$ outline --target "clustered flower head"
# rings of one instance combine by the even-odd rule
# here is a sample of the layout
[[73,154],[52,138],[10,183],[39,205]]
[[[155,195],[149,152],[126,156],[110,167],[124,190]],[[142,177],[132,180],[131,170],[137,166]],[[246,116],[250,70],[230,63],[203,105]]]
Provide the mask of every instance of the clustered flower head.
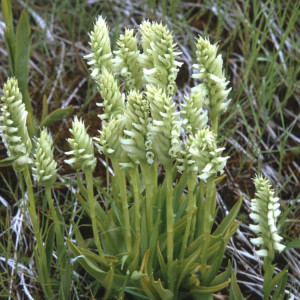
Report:
[[103,103],[97,103],[98,107],[103,107],[104,113],[98,116],[102,120],[109,120],[113,118],[117,118],[123,114],[124,107],[124,103],[122,95],[119,89],[118,83],[114,76],[104,68],[96,81],[97,81],[100,94],[103,99]]
[[143,94],[135,91],[131,91],[128,95],[126,107],[124,114],[125,120],[125,126],[126,130],[124,131],[126,138],[121,138],[122,147],[133,160],[138,163],[147,161],[148,164],[152,164],[154,161],[154,156],[152,144],[151,135],[148,129],[150,123],[149,108],[149,104],[147,100],[143,98]]
[[92,78],[96,79],[100,74],[103,67],[109,70],[112,70],[112,54],[110,41],[109,34],[109,30],[105,20],[100,16],[99,16],[94,26],[93,31],[89,34],[90,38],[90,44],[92,52],[84,57],[88,60],[88,63],[91,67],[91,74]]
[[182,163],[177,169],[181,172],[185,171],[192,172],[196,172],[199,174],[199,178],[205,181],[209,178],[216,177],[217,173],[223,174],[224,168],[229,157],[222,157],[221,154],[224,148],[217,148],[217,144],[216,137],[215,133],[207,128],[199,130],[195,135],[189,135],[185,148],[182,152],[182,157],[177,160]]
[[125,33],[120,36],[117,42],[117,51],[114,52],[116,56],[113,60],[115,69],[119,70],[121,75],[125,78],[125,85],[127,91],[133,90],[131,89],[141,90],[143,82],[143,73],[139,63],[140,52],[138,49],[138,41],[136,35],[134,34],[134,30],[125,29]]
[[160,23],[145,21],[140,25],[140,29],[142,37],[142,44],[144,52],[140,59],[144,67],[144,75],[146,83],[156,85],[165,90],[168,95],[173,95],[176,91],[176,85],[175,80],[180,67],[183,63],[176,61],[176,57],[181,53],[176,51],[176,44],[174,43],[172,35],[166,26],[164,26]]
[[217,55],[218,48],[216,44],[211,44],[209,40],[205,38],[200,37],[197,41],[197,51],[196,53],[198,62],[199,63],[193,66],[200,72],[197,74],[193,74],[193,78],[199,79],[203,81],[206,86],[209,96],[209,106],[211,110],[211,116],[213,117],[226,110],[228,105],[230,101],[226,100],[231,89],[226,89],[227,84],[230,83],[226,79],[224,75],[223,66],[223,60],[221,54]]
[[251,209],[252,213],[250,215],[251,219],[257,224],[255,225],[249,225],[250,229],[260,237],[251,239],[251,242],[255,245],[261,247],[261,250],[255,251],[258,256],[273,258],[275,250],[280,252],[284,250],[285,246],[280,243],[283,238],[278,234],[278,230],[276,224],[278,217],[280,214],[280,209],[279,198],[275,196],[275,192],[271,187],[269,180],[266,179],[261,176],[257,176],[254,180],[256,191],[255,198],[251,200]]
[[117,119],[113,118],[114,119],[111,119],[109,123],[105,124],[101,131],[99,131],[100,135],[99,139],[98,137],[93,139],[97,142],[96,144],[96,148],[97,146],[99,152],[112,159],[119,159],[123,157],[124,155],[124,151],[121,145],[121,143],[120,139],[123,135],[123,133],[125,125],[124,118]]
[[17,171],[22,171],[24,165],[31,162],[30,155],[31,150],[32,146],[31,140],[29,136],[26,124],[27,113],[25,106],[22,99],[22,95],[19,89],[17,80],[14,78],[9,78],[3,87],[3,95],[1,98],[1,114],[0,118],[1,124],[0,128],[2,139],[6,147],[8,152],[8,156],[15,158],[13,165]]
[[92,138],[88,134],[86,130],[85,126],[82,120],[79,120],[76,115],[72,123],[72,129],[69,130],[73,134],[73,138],[68,138],[68,141],[72,149],[72,150],[65,154],[73,156],[69,159],[64,161],[69,164],[73,167],[77,169],[81,169],[84,171],[94,171],[96,164],[96,159],[94,155],[94,148]]
[[152,139],[153,147],[159,159],[163,165],[167,165],[176,159],[181,146],[180,135],[180,123],[178,119],[179,114],[176,110],[175,104],[172,100],[170,96],[168,96],[164,90],[155,88],[154,86],[147,85],[147,98],[150,104],[150,108],[152,119],[152,125],[149,126],[149,129],[152,134]]
[[32,168],[33,174],[34,179],[38,182],[42,184],[51,186],[56,180],[57,174],[57,169],[56,171],[57,164],[54,159],[53,154],[53,141],[51,136],[48,132],[46,128],[41,131],[40,137],[36,140],[36,144],[34,156],[34,167]]
[[196,134],[197,131],[206,127],[208,122],[208,118],[207,111],[203,109],[207,101],[207,91],[204,85],[202,84],[192,91],[190,97],[185,97],[186,102],[182,105],[182,109],[181,113],[183,121],[183,125],[187,133]]

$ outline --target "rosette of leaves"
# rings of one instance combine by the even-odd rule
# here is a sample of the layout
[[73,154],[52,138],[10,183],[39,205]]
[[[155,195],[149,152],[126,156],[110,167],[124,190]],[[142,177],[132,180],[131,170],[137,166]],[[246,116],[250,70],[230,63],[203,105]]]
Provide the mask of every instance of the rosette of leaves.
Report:
[[103,69],[101,74],[96,81],[98,83],[98,87],[100,94],[103,99],[103,103],[97,103],[97,106],[103,107],[103,113],[98,115],[101,120],[111,120],[112,118],[116,118],[120,117],[123,113],[124,108],[124,104],[123,97],[119,89],[118,83],[114,76],[109,72],[105,69]]
[[38,182],[45,185],[51,186],[56,180],[57,174],[57,169],[56,171],[57,164],[54,159],[53,154],[53,143],[52,136],[48,132],[46,128],[41,131],[40,137],[36,140],[36,144],[34,156],[34,167],[32,168],[33,174],[34,179]]
[[22,100],[22,95],[19,89],[17,80],[14,78],[9,78],[3,87],[3,95],[1,98],[1,114],[0,118],[1,124],[0,128],[2,139],[7,149],[8,156],[14,160],[13,165],[16,171],[22,171],[24,166],[29,163],[31,163],[30,154],[32,146],[31,140],[29,136],[26,124],[27,112],[25,108],[25,105]]
[[134,30],[125,29],[125,34],[120,36],[117,42],[117,49],[118,50],[114,51],[115,56],[114,60],[115,69],[119,70],[121,75],[125,78],[125,87],[127,91],[134,89],[141,90],[143,82],[143,74],[142,69],[139,63],[140,52],[138,49],[138,41],[136,35],[134,34]]
[[223,64],[223,60],[221,54],[217,55],[218,48],[216,44],[211,44],[209,40],[205,38],[199,37],[196,44],[197,50],[196,52],[198,64],[195,65],[199,72],[198,74],[193,74],[193,78],[201,80],[205,85],[207,89],[209,97],[210,118],[211,118],[213,130],[217,131],[216,130],[217,126],[217,119],[220,113],[224,112],[227,108],[230,102],[227,98],[231,88],[227,89],[228,82],[224,75]]
[[121,138],[122,148],[127,152],[128,156],[138,163],[141,162],[146,162],[151,165],[154,161],[154,154],[152,148],[154,147],[152,146],[151,133],[147,130],[150,123],[149,108],[149,104],[146,99],[143,99],[143,94],[135,91],[131,91],[127,97],[127,102],[124,114],[125,121],[125,125],[126,129],[124,131],[126,138]]
[[72,128],[70,131],[74,137],[67,139],[72,149],[72,150],[65,153],[73,156],[69,159],[64,161],[71,166],[76,169],[81,169],[85,172],[94,170],[96,165],[96,159],[94,155],[94,148],[92,138],[88,134],[86,130],[85,126],[82,120],[79,120],[76,115],[72,123]]
[[173,95],[176,91],[176,84],[175,82],[179,68],[183,64],[175,60],[176,58],[181,53],[176,51],[177,49],[172,36],[167,27],[155,22],[144,21],[140,26],[140,31],[142,38],[143,55],[141,56],[141,60],[144,70],[144,76],[146,83],[158,86],[160,88],[164,89],[168,95]]
[[164,166],[169,166],[176,159],[181,146],[180,135],[180,123],[178,119],[179,114],[176,110],[175,104],[170,96],[168,96],[164,90],[151,85],[147,85],[147,98],[150,104],[150,108],[152,119],[152,123],[149,127],[150,132],[152,133],[153,147],[159,159]]
[[109,34],[109,30],[106,22],[100,14],[95,23],[94,27],[90,34],[89,33],[90,40],[89,44],[91,48],[92,52],[89,54],[83,57],[88,60],[88,65],[90,65],[91,75],[92,78],[95,79],[100,75],[103,67],[110,71],[112,70],[112,55],[110,39]]

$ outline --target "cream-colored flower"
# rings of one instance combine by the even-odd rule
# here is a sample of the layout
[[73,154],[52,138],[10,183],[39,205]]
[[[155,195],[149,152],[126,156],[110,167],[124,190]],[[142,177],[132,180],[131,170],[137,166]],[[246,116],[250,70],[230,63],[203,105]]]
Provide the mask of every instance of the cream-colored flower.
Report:
[[52,185],[56,181],[57,173],[57,169],[56,171],[57,164],[54,159],[53,154],[53,141],[51,135],[48,133],[47,129],[43,129],[41,133],[39,138],[36,140],[36,144],[34,156],[34,165],[32,169],[33,171],[33,176],[36,181],[42,184],[47,185]]
[[69,130],[73,134],[73,138],[68,138],[68,141],[72,149],[72,150],[65,154],[73,156],[69,159],[64,161],[69,164],[73,167],[77,169],[81,169],[84,171],[94,171],[96,164],[96,159],[94,155],[94,148],[92,138],[88,134],[86,130],[85,126],[82,120],[78,120],[76,115],[72,123],[72,129]]
[[255,251],[257,255],[265,257],[266,256],[273,257],[275,250],[280,252],[284,250],[285,246],[280,243],[283,238],[278,234],[278,230],[276,225],[278,217],[280,214],[280,209],[279,198],[275,196],[275,192],[271,187],[269,180],[266,179],[261,176],[257,176],[254,180],[256,191],[255,198],[251,200],[251,208],[252,212],[250,215],[251,219],[257,224],[255,225],[250,224],[249,228],[260,237],[256,238],[250,239],[253,244],[261,248],[259,251]]
[[25,108],[25,104],[23,102],[22,95],[19,89],[17,80],[14,78],[9,78],[3,87],[3,95],[1,98],[1,114],[0,119],[1,123],[0,130],[3,141],[6,147],[8,152],[8,156],[15,158],[13,165],[17,171],[22,171],[25,164],[31,163],[30,154],[32,146],[31,140],[29,136],[26,124],[27,112]]

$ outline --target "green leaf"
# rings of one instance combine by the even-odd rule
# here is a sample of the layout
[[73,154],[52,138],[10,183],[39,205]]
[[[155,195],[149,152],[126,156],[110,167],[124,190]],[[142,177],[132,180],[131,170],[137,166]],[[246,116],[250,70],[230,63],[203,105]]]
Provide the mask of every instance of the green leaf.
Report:
[[29,62],[30,52],[30,26],[27,11],[23,10],[17,25],[16,36],[16,49],[14,61],[15,65],[15,77],[17,78],[19,87],[22,94],[24,103],[29,114],[29,118],[32,118],[33,109],[30,100],[28,89]]
[[[284,293],[287,279],[288,273],[288,266],[286,266],[283,271],[282,271],[274,276],[271,282],[269,283],[270,291],[272,291],[275,287],[278,283],[278,285],[275,292],[276,296],[280,297],[279,296],[279,295],[284,296]],[[280,300],[274,295],[273,295],[273,299]],[[280,298],[283,299],[283,298],[284,297]]]
[[237,215],[240,209],[242,202],[242,198],[240,198],[230,211],[228,215],[225,217],[221,223],[213,233],[214,236],[224,233],[232,222],[233,222]]
[[205,274],[204,278],[203,279],[203,284],[206,285],[211,285],[211,283],[215,277],[222,263],[225,250],[226,250],[226,245],[223,240],[218,250],[216,255],[212,258],[211,257],[212,263],[209,269]]
[[108,274],[104,280],[104,286],[106,286],[106,292],[103,298],[104,300],[109,299],[111,299],[112,289],[113,282],[114,276],[114,269],[111,267]]
[[[200,295],[207,294],[211,294],[221,290],[227,286],[230,282],[230,280],[227,281],[223,283],[218,285],[212,286],[206,287],[208,286],[202,286],[196,287],[190,290],[191,291],[187,294],[197,295],[202,296]],[[197,299],[199,299],[198,297]]]
[[140,237],[139,234],[136,238],[134,245],[132,249],[129,254],[129,256],[127,260],[130,263],[127,269],[131,272],[132,272],[138,269],[139,260],[140,256]]
[[184,264],[182,270],[181,270],[179,278],[177,282],[177,288],[178,292],[180,290],[180,286],[185,277],[189,275],[193,269],[195,269],[194,263],[199,260],[200,254],[202,250],[200,247],[197,251],[196,251],[190,256],[184,260]]
[[64,266],[63,271],[62,269],[60,273],[61,275],[61,281],[59,291],[60,300],[61,299],[67,300],[71,297],[69,297],[71,289],[72,280],[72,276],[73,272],[72,268],[69,262],[69,260]]
[[167,269],[165,261],[160,249],[159,243],[157,241],[157,256],[160,267],[160,269],[162,273],[163,278],[167,278]]
[[238,285],[235,271],[232,272],[231,283],[230,292],[230,296],[229,300],[243,300],[244,298],[242,294]]
[[54,246],[55,230],[55,225],[53,222],[49,227],[46,238],[45,245],[46,260],[48,272],[50,273],[51,264],[52,260]]
[[291,249],[294,248],[300,248],[300,239],[295,239],[297,240],[294,240],[288,243],[286,246],[285,250]]
[[219,274],[212,280],[210,285],[215,286],[213,285],[218,285],[224,282],[225,281],[227,281],[230,276],[232,271],[232,267],[230,261],[228,261],[228,265],[225,271]]
[[164,288],[160,280],[156,281],[154,279],[153,274],[151,274],[150,277],[148,276],[141,278],[141,284],[143,289],[150,299],[155,300],[173,300],[174,298],[174,294],[169,290]]
[[14,63],[15,51],[15,37],[13,25],[13,19],[12,14],[11,1],[9,0],[2,0],[2,15],[6,26],[4,34],[7,50],[9,59],[9,63],[11,68],[11,71],[14,76],[15,73]]
[[[98,264],[89,258],[82,254],[80,250],[68,239],[67,238],[67,243],[70,249],[84,269],[95,279],[102,285],[106,288],[105,283],[105,279],[108,273],[108,272],[103,270],[98,267]],[[122,275],[119,275],[115,274],[113,283],[112,288],[118,290],[122,287],[126,277]]]
[[73,113],[74,109],[73,106],[69,106],[65,108],[60,108],[54,111],[44,118],[40,125],[40,127],[45,127],[49,126],[54,123],[60,121],[64,119],[68,116]]
[[7,157],[7,158],[0,160],[0,167],[7,167],[12,165],[15,159],[14,157]]

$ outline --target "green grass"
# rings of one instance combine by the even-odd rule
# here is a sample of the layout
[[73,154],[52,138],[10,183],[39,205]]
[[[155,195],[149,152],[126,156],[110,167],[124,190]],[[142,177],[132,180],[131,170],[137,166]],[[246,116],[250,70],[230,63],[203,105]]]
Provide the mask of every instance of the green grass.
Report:
[[[77,113],[81,114],[89,125],[94,124],[95,136],[100,125],[95,115],[95,101],[100,102],[100,97],[93,87],[89,78],[86,64],[82,57],[89,51],[87,33],[91,30],[93,21],[98,14],[103,14],[111,28],[111,39],[115,42],[122,28],[134,26],[146,17],[155,20],[164,20],[173,31],[180,49],[183,53],[182,59],[187,65],[179,74],[181,85],[180,92],[187,91],[193,82],[188,79],[192,73],[191,65],[195,62],[195,51],[194,38],[199,34],[210,37],[211,41],[219,43],[224,60],[226,72],[232,88],[230,110],[223,115],[220,126],[220,145],[226,144],[228,153],[232,156],[226,171],[228,180],[219,189],[219,201],[222,206],[220,217],[233,205],[234,200],[241,194],[244,198],[243,213],[247,215],[249,211],[249,200],[254,194],[252,179],[258,170],[271,179],[282,200],[283,213],[280,223],[281,231],[287,242],[291,242],[299,237],[300,229],[299,179],[300,175],[299,116],[299,57],[300,47],[297,33],[300,29],[299,2],[274,0],[264,1],[203,1],[196,3],[185,1],[175,1],[175,5],[170,5],[171,1],[160,1],[161,7],[155,7],[154,1],[134,1],[130,2],[90,1],[37,1],[29,0],[25,3],[45,22],[46,28],[31,15],[32,39],[29,91],[36,114],[40,119],[43,96],[48,99],[50,112],[68,101],[75,107]],[[14,259],[25,266],[32,264],[32,234],[23,222],[18,235],[9,226],[15,219],[20,209],[20,191],[12,183],[12,179],[6,176],[7,184],[2,178],[0,194],[9,204],[8,209],[1,205],[0,234],[0,257]],[[245,249],[252,255],[252,250],[243,240],[243,235],[248,238],[250,234],[247,227],[249,219],[245,216],[244,223],[231,245],[236,251],[228,250],[228,257],[232,254],[236,267],[238,281],[245,295],[251,295],[256,300],[261,290],[251,291],[251,284],[259,282],[255,279],[261,276],[254,260],[249,262],[250,272],[240,260],[245,257],[241,249]],[[7,261],[0,260],[1,273],[0,278],[0,297],[5,297],[11,288],[14,298],[25,293],[23,288],[27,286],[30,291],[37,294],[41,292],[38,286],[31,287],[28,283],[34,275],[22,270],[26,280],[22,283],[22,279]],[[75,197],[65,197],[65,191],[58,186],[56,203],[60,204],[62,217],[78,222],[84,215],[80,205],[74,206]],[[74,299],[77,295],[87,299],[96,294],[99,286],[88,277],[83,278],[72,276],[71,294]],[[68,148],[61,140],[67,136],[68,120],[58,126],[54,124],[51,128],[57,145],[56,152],[59,154]],[[5,57],[0,63],[0,78],[3,83],[9,74],[8,62]],[[288,262],[291,254],[297,261],[297,254],[292,252],[277,259],[280,269]],[[43,203],[38,203],[42,220],[46,225],[49,221],[47,212],[43,213]],[[19,17],[22,7],[16,0],[13,8],[15,20]],[[290,286],[299,284],[300,278],[290,276],[288,281]],[[0,52],[6,51],[2,34],[0,37]],[[248,271],[253,277],[245,278],[239,275]],[[4,146],[0,146],[1,158],[5,156]],[[91,233],[89,227],[85,232],[88,237]],[[295,267],[291,266],[291,274],[296,272]],[[79,275],[79,268],[74,261],[75,268]],[[20,243],[15,245],[17,235]],[[98,176],[103,178],[103,174],[99,172]],[[297,295],[295,286],[292,291]],[[179,92],[178,99],[183,99]],[[64,199],[72,199],[65,203]],[[299,254],[299,247],[295,252]],[[63,173],[69,172],[63,169]]]

